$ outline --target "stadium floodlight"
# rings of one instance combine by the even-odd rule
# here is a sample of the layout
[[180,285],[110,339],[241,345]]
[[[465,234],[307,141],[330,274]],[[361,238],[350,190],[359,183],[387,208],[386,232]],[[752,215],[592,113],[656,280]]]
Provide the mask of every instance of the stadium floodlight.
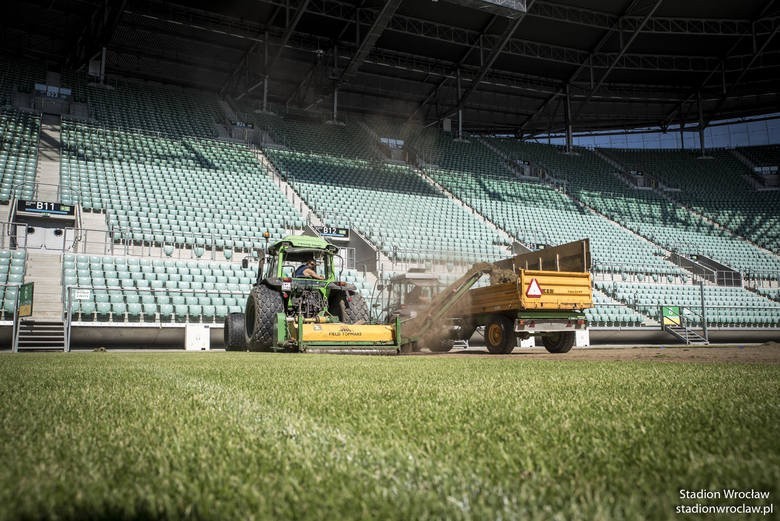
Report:
[[463,6],[470,7],[493,14],[509,18],[516,18],[526,13],[527,7],[526,0],[446,0],[452,3],[458,4]]

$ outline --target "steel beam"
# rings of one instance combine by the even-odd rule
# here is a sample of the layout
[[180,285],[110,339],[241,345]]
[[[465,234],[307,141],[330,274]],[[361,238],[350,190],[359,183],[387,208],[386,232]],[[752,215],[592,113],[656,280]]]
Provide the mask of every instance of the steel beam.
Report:
[[[766,48],[778,32],[779,27],[776,27],[774,31],[767,36],[761,45],[754,54],[751,60],[743,69],[729,87],[725,88],[722,95],[718,101],[714,109],[710,110],[706,119],[705,126],[718,116],[718,114],[730,95],[738,88],[745,76],[752,67],[755,62],[764,52]],[[724,88],[725,86],[725,76],[724,78]]]
[[80,33],[72,47],[73,51],[66,61],[68,65],[77,68],[85,64],[99,49],[107,44],[121,17],[128,0],[121,0],[117,2],[110,2],[106,1],[99,5],[92,13],[89,20]]
[[[719,71],[719,67],[715,67],[710,69],[708,73],[699,86],[690,92],[686,98],[680,100],[679,108],[676,108],[667,114],[665,118],[662,120],[662,124],[667,124],[675,119],[680,113],[682,106],[689,103],[706,87],[709,82]],[[728,60],[740,46],[744,41],[747,36],[751,37],[754,35],[743,35],[734,42],[726,53],[722,61]],[[769,0],[762,8],[756,19],[761,21],[772,9],[777,0]]]
[[368,55],[394,15],[403,0],[388,0],[381,9],[359,47],[352,57],[349,63],[340,76],[336,83],[336,88],[353,78],[360,66]]
[[[656,0],[650,9],[644,16],[643,20],[632,33],[627,42],[624,42],[618,55],[613,62],[607,69],[596,84],[590,91],[585,100],[580,103],[579,107],[574,116],[573,120],[576,122],[583,110],[596,92],[600,89],[615,66],[617,62],[628,49],[639,34],[644,26],[652,17],[663,1],[664,0]],[[638,0],[634,0],[630,9],[638,4]]]
[[468,99],[478,87],[497,59],[510,39],[524,19],[527,13],[533,6],[534,0],[529,0],[527,4],[526,11],[522,13],[516,18],[509,20],[507,27],[502,34],[497,46],[493,47],[488,57],[482,65],[475,78],[473,78],[471,84],[460,97],[454,109],[455,112],[462,109]]
[[[293,19],[288,21],[285,31],[278,48],[272,59],[267,64],[266,73],[263,79],[244,90],[234,98],[239,100],[256,89],[258,87],[269,80],[273,71],[273,67],[288,43],[298,23],[305,12],[310,0],[303,0],[297,8]],[[245,59],[244,66],[248,63]]]
[[[481,46],[483,42],[483,38],[494,24],[498,17],[492,16],[479,35],[470,43],[468,48],[456,65],[455,71],[460,71],[473,51],[477,46]],[[418,105],[412,113],[407,117],[407,122],[412,120],[420,110],[421,110],[438,95],[438,93],[450,79],[450,75],[445,75],[439,82]],[[484,60],[480,55],[480,66],[484,66]],[[460,97],[460,91],[457,96]]]

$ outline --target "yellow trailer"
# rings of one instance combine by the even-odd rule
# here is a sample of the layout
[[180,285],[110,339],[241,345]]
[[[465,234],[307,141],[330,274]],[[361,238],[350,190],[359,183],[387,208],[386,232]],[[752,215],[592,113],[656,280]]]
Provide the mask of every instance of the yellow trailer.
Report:
[[[434,351],[446,351],[451,348],[453,339],[469,339],[477,327],[484,327],[487,349],[492,353],[509,353],[515,348],[517,338],[539,337],[547,350],[556,353],[568,352],[575,343],[575,332],[586,328],[585,309],[592,307],[589,241],[586,239],[525,254],[491,264],[477,264],[457,281],[439,293],[427,308],[417,313],[415,317],[401,323],[403,341],[410,351],[424,346]],[[490,274],[490,285],[483,287],[471,288],[485,274]]]

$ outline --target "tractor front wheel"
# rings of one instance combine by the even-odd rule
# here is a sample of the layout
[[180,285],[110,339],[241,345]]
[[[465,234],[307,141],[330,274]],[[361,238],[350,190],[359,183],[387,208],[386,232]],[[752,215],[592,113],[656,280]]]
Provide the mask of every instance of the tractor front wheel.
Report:
[[234,312],[227,315],[224,322],[224,342],[226,351],[246,351],[245,324],[245,320],[244,313]]
[[514,332],[514,325],[511,319],[502,315],[492,315],[488,321],[485,328],[485,343],[490,354],[507,354],[512,352],[516,345],[516,336]]
[[275,340],[275,329],[277,314],[284,311],[284,306],[281,294],[277,289],[263,285],[253,287],[247,300],[245,317],[246,325],[246,342],[250,351],[266,351],[271,349]]

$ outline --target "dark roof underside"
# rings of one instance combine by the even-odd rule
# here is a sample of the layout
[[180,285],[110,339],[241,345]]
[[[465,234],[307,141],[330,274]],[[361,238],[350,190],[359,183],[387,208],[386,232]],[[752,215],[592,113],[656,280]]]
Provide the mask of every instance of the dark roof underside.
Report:
[[156,0],[34,0],[5,3],[7,15],[0,23],[2,49],[10,55],[46,60],[52,68],[80,67],[105,44],[108,74],[146,79],[218,92],[252,109],[261,107],[267,77],[267,103],[276,110],[307,110],[317,117],[329,117],[337,86],[339,113],[378,114],[427,124],[449,117],[455,120],[461,107],[465,130],[531,134],[564,130],[568,120],[575,131],[666,125],[699,120],[699,98],[704,121],[776,112],[780,106],[777,90],[780,85],[780,2],[763,0],[516,0],[519,10],[495,7],[496,0],[245,0],[164,2]]

